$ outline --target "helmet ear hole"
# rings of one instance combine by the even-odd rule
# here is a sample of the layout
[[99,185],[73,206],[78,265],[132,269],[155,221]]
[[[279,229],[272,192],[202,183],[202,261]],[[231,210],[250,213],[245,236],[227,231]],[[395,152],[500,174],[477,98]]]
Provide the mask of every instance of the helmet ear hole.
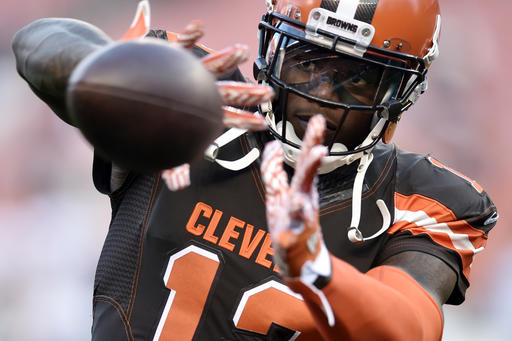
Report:
[[390,122],[384,133],[382,137],[382,141],[386,144],[388,144],[391,140],[393,136],[397,126],[397,122]]

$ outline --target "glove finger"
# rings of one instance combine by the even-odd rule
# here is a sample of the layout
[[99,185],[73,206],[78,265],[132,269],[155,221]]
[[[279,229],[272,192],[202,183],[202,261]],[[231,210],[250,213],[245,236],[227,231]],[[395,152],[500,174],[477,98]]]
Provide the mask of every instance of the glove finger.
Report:
[[317,114],[309,119],[305,134],[303,140],[301,151],[298,161],[299,163],[303,160],[308,158],[308,154],[312,147],[316,145],[322,144],[324,137],[325,128],[326,124],[325,119],[321,114]]
[[218,81],[217,85],[223,101],[225,105],[242,106],[253,106],[273,100],[274,95],[274,90],[270,87],[271,86],[231,81]]
[[177,191],[185,188],[189,186],[191,182],[190,181],[190,166],[188,163],[172,168],[173,169],[164,170],[161,175],[167,186],[171,191]]
[[265,186],[267,197],[271,197],[288,191],[288,178],[286,173],[283,168],[283,151],[279,141],[273,141],[266,144],[262,157],[261,169],[263,180]]
[[236,45],[226,48],[217,52],[215,52],[204,57],[201,60],[203,64],[208,70],[216,75],[223,74],[235,68],[239,64],[247,60],[249,56],[249,51],[247,45],[237,44]]
[[202,22],[198,20],[194,20],[189,23],[185,28],[183,32],[179,33],[177,38],[177,42],[182,48],[190,49],[203,37],[204,33],[204,26]]
[[283,168],[283,151],[279,141],[272,141],[266,145],[262,156],[261,171],[266,191],[266,209],[267,221],[269,229],[274,232],[282,231],[285,227],[289,225],[289,219],[286,207],[289,188],[288,183],[287,175]]
[[268,127],[267,123],[264,117],[257,112],[253,113],[232,107],[228,106],[223,106],[224,111],[223,122],[225,126],[229,128],[234,127],[242,129],[246,129],[252,131],[262,131],[267,129]]
[[[290,214],[294,220],[299,221],[311,220],[314,216],[315,211],[314,209],[318,210],[318,196],[316,188],[316,183],[315,179],[317,175],[318,168],[327,152],[327,147],[323,146],[314,146],[309,153],[309,158],[303,162],[300,166],[296,168],[291,187],[290,194]],[[310,212],[304,212],[306,206],[313,210]]]
[[327,147],[322,145],[317,145],[312,148],[308,154],[308,158],[303,161],[296,169],[294,177],[293,188],[296,188],[300,191],[307,193],[309,193],[314,179],[317,174],[318,167],[320,166],[323,158],[327,153]]
[[321,115],[314,115],[309,121],[303,141],[301,152],[298,159],[296,167],[295,174],[293,178],[291,187],[296,191],[310,192],[310,187],[320,165],[322,159],[327,153],[326,148],[315,148],[322,146],[325,130],[325,118]]

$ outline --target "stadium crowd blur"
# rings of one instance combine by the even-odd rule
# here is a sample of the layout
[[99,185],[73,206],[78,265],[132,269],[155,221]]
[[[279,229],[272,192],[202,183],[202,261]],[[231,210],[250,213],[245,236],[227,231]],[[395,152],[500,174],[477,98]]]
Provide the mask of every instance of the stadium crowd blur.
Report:
[[[0,20],[0,170],[0,340],[90,340],[91,310],[94,271],[109,221],[109,200],[95,191],[91,178],[92,150],[79,132],[62,122],[32,94],[27,85],[16,73],[10,42],[14,33],[29,22],[42,17],[74,17],[95,24],[114,38],[120,37],[131,22],[138,0],[43,0],[2,0]],[[509,33],[509,15],[512,11],[512,2],[507,0],[479,1],[442,0],[441,5],[442,14],[441,55],[430,70],[430,89],[402,119],[393,141],[405,149],[435,155],[439,160],[476,180],[486,188],[497,206],[501,218],[472,269],[472,281],[467,300],[462,307],[446,306],[445,311],[445,340],[512,340],[512,256],[511,203],[507,197],[512,191],[512,162],[509,139],[512,117],[509,113],[511,67],[508,59],[512,52],[512,45],[505,42]],[[264,0],[196,0],[190,1],[152,0],[152,27],[180,31],[191,19],[202,19],[206,27],[205,41],[210,48],[219,49],[234,43],[249,44],[253,58],[257,51],[257,25],[264,10]],[[251,76],[252,62],[242,66],[244,74]]]

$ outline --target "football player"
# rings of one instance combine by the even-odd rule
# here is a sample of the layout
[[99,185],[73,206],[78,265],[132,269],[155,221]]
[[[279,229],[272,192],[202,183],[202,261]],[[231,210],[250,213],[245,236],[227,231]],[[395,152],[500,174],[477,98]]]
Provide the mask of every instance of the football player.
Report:
[[[440,340],[443,326],[442,305],[463,303],[469,282],[470,267],[476,255],[484,249],[488,233],[498,220],[496,208],[480,185],[430,156],[407,152],[390,143],[399,119],[427,88],[426,72],[437,55],[441,21],[438,0],[267,0],[267,10],[259,26],[259,55],[255,63],[255,76],[259,83],[273,87],[276,96],[258,107],[270,126],[268,132],[253,133],[231,129],[217,139],[206,159],[190,164],[190,185],[180,191],[170,191],[160,174],[140,174],[119,168],[96,154],[94,164],[94,182],[99,191],[111,197],[113,215],[97,270],[94,287],[93,340]],[[38,21],[22,29],[12,41],[19,72],[32,88],[60,117],[69,122],[64,103],[67,78],[77,63],[97,47],[111,43],[111,39],[96,28],[78,21],[55,19]],[[171,40],[180,38],[162,31],[151,31],[154,36]],[[193,40],[191,44],[198,55],[206,53]],[[225,77],[243,80],[236,70]]]

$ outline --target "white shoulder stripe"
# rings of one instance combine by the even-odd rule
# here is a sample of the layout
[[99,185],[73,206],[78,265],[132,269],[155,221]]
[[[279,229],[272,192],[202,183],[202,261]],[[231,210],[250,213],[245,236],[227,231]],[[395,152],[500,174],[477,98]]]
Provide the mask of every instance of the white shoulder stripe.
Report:
[[485,247],[475,248],[469,239],[469,235],[461,233],[454,233],[446,223],[438,223],[436,219],[429,216],[423,211],[416,211],[400,210],[395,207],[395,219],[393,224],[403,221],[414,223],[419,226],[424,228],[433,233],[440,233],[448,235],[455,248],[458,250],[466,250],[471,251],[476,254],[482,251]]

